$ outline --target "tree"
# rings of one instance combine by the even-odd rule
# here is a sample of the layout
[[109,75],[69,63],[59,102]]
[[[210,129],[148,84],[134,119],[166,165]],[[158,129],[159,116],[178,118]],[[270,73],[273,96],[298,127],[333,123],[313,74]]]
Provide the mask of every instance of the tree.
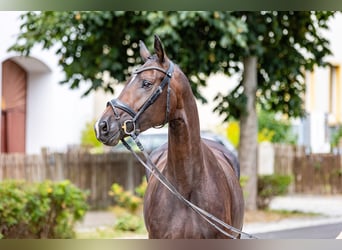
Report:
[[330,53],[327,40],[321,36],[320,29],[327,29],[327,21],[334,14],[330,12],[278,12],[274,11],[254,12],[151,12],[138,11],[134,12],[57,12],[27,13],[22,16],[24,22],[16,43],[11,49],[27,55],[35,44],[41,43],[44,48],[50,48],[54,45],[58,47],[56,52],[60,57],[60,64],[66,73],[66,78],[64,82],[75,88],[79,86],[82,79],[92,83],[85,94],[100,87],[113,92],[112,83],[124,79],[134,65],[141,62],[138,56],[138,40],[147,40],[148,44],[152,45],[152,34],[158,34],[166,47],[169,57],[177,62],[189,78],[195,95],[205,101],[199,92],[198,87],[205,84],[207,78],[211,73],[222,72],[229,75],[239,72],[242,76],[241,81],[233,91],[224,95],[218,95],[216,99],[218,103],[216,110],[227,120],[232,117],[240,120],[240,144],[239,155],[242,174],[250,176],[246,185],[248,195],[246,205],[247,209],[256,209],[256,195],[257,185],[256,171],[257,129],[256,102],[260,103],[262,109],[282,112],[290,117],[303,116],[304,112],[302,101],[302,95],[305,90],[304,79],[304,71],[312,69],[315,64],[322,65],[324,56]]
[[330,12],[285,12],[269,11],[267,12],[234,12],[233,15],[244,20],[248,28],[247,39],[247,47],[235,52],[234,61],[242,61],[241,70],[244,74],[240,83],[230,94],[217,96],[218,104],[216,110],[228,120],[230,116],[240,119],[240,138],[239,157],[243,175],[247,174],[249,178],[246,184],[246,189],[248,190],[247,209],[254,210],[256,206],[257,169],[255,164],[257,148],[257,130],[256,103],[260,104],[263,110],[283,113],[291,117],[305,116],[303,97],[305,89],[305,71],[313,69],[314,65],[325,65],[324,57],[331,53],[328,47],[329,43],[321,34],[322,30],[328,28],[327,23],[334,13]]
[[228,74],[232,71],[227,51],[230,46],[244,46],[246,27],[240,18],[235,18],[228,12],[147,12],[143,11],[127,12],[118,11],[112,12],[53,12],[28,12],[21,16],[23,23],[16,42],[10,49],[20,52],[24,55],[29,55],[33,46],[39,44],[45,49],[57,47],[56,53],[60,58],[59,63],[65,71],[65,80],[61,83],[69,84],[71,88],[77,88],[82,80],[90,82],[89,88],[85,95],[101,87],[106,91],[114,92],[113,84],[123,81],[131,72],[133,67],[141,62],[138,45],[140,40],[144,40],[148,46],[153,46],[153,34],[158,34],[161,38],[170,58],[176,60],[190,79],[195,96],[206,102],[198,91],[198,87],[205,85],[207,76],[212,72],[222,71]]

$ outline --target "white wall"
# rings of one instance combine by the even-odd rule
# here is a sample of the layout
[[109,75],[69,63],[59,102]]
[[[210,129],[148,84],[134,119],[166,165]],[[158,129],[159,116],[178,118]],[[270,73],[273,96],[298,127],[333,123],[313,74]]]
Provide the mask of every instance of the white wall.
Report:
[[27,116],[27,134],[26,143],[27,153],[36,153],[40,151],[41,147],[48,147],[57,150],[64,150],[66,146],[80,143],[81,131],[87,122],[94,118],[92,107],[93,100],[92,96],[80,99],[81,91],[69,90],[67,86],[62,86],[55,80],[60,78],[60,74],[56,72],[49,74],[31,74],[29,78],[28,91]]
[[226,95],[231,92],[234,88],[239,82],[239,75],[235,75],[231,77],[229,77],[223,74],[218,73],[218,74],[211,75],[208,79],[206,87],[200,89],[200,91],[205,98],[207,99],[208,103],[204,104],[197,100],[197,104],[199,111],[199,116],[201,128],[203,130],[210,130],[223,133],[225,131],[221,131],[224,117],[219,115],[218,113],[213,111],[217,104],[214,100],[215,96],[219,93]]

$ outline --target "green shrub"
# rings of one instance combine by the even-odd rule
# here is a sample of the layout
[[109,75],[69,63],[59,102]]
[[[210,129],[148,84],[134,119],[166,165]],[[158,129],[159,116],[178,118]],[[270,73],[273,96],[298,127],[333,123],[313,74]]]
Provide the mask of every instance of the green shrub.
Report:
[[143,218],[142,220],[141,216],[136,215],[127,213],[123,215],[118,218],[114,227],[116,231],[117,230],[121,231],[140,232],[144,230],[144,227],[145,229]]
[[124,190],[124,188],[120,185],[116,183],[113,184],[110,191],[109,190],[109,195],[113,197],[116,204],[117,205],[122,208],[127,210],[131,213],[136,213],[141,207],[143,203],[143,197],[145,193],[147,186],[147,182],[144,178],[141,184],[135,189],[135,193],[133,193],[129,191]]
[[142,204],[142,198],[133,194],[129,191],[125,191],[123,187],[116,183],[114,183],[111,188],[109,195],[114,197],[115,203],[119,206],[126,209],[131,213],[136,213]]
[[290,121],[282,116],[283,117],[279,117],[273,112],[266,111],[259,109],[258,112],[258,140],[259,142],[263,141],[267,141],[275,143],[282,143],[295,144],[297,140],[297,137],[293,131]]
[[331,144],[332,148],[337,147],[338,147],[339,142],[342,137],[342,126],[340,126],[332,135],[331,140]]
[[145,177],[143,177],[143,179],[141,183],[138,187],[135,188],[135,192],[139,198],[140,197],[143,198],[145,194],[148,182],[147,184],[147,182]]
[[86,201],[87,194],[77,188],[68,181],[64,181],[56,183],[49,181],[45,181],[41,183],[28,183],[24,181],[7,180],[0,183],[0,238],[70,238],[74,237],[74,233],[73,229],[75,222],[83,218],[88,208]]
[[288,186],[289,186],[292,180],[292,176],[276,175],[260,175],[262,176],[258,176],[258,190],[257,205],[259,209],[264,209],[268,207],[271,200],[274,196],[282,195],[286,194],[288,190]]
[[[141,184],[135,189],[135,194],[129,191],[125,191],[123,187],[116,183],[113,184],[109,193],[114,198],[116,205],[120,208],[121,212],[117,212],[116,216],[117,220],[114,229],[121,231],[130,231],[137,232],[141,231],[145,228],[143,220],[141,215],[141,211],[143,202],[143,197],[145,193],[147,185],[147,180],[146,182],[145,177]],[[121,213],[123,209],[125,212]],[[118,211],[118,209],[115,210]]]

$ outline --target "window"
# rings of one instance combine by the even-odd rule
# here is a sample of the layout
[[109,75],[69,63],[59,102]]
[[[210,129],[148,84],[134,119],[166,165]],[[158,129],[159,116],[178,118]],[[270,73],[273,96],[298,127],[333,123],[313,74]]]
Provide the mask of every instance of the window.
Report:
[[342,88],[341,90],[340,73],[340,67],[335,65],[331,65],[330,68],[329,90],[329,113],[331,118],[331,122],[335,124],[338,123],[342,122],[341,111],[341,104],[342,106],[341,98],[341,94]]

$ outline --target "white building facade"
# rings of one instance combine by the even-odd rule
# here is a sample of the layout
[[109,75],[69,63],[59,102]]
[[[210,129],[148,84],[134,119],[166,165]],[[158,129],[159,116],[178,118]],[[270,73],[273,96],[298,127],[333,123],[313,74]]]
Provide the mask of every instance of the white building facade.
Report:
[[334,18],[330,20],[329,26],[330,30],[322,34],[330,41],[330,48],[332,52],[331,56],[327,57],[330,66],[324,67],[316,67],[313,72],[307,72],[306,83],[305,108],[308,114],[307,118],[303,119],[300,124],[300,132],[299,143],[306,146],[314,153],[326,153],[332,151],[330,144],[332,135],[342,124],[342,78],[341,74],[342,58],[342,35],[340,31],[340,28],[342,24],[342,13],[337,13]]
[[[1,118],[1,152],[10,153],[18,152],[31,154],[35,153],[39,153],[42,147],[46,147],[55,150],[65,150],[68,145],[80,144],[81,132],[87,122],[91,121],[95,116],[94,103],[94,95],[92,94],[84,98],[80,98],[85,89],[71,90],[67,87],[58,83],[65,78],[62,71],[58,64],[58,60],[53,50],[42,50],[38,46],[33,49],[29,57],[22,57],[13,52],[8,52],[8,48],[15,43],[19,28],[20,23],[19,16],[22,13],[16,12],[0,12],[0,31],[1,35],[0,52],[0,87],[0,100],[2,112]],[[23,89],[16,82],[19,75],[15,73],[19,70],[25,75],[23,83],[27,86]],[[15,84],[19,86],[17,89],[13,89]],[[19,97],[26,100],[22,101],[18,100]],[[17,105],[21,105],[20,109]]]

